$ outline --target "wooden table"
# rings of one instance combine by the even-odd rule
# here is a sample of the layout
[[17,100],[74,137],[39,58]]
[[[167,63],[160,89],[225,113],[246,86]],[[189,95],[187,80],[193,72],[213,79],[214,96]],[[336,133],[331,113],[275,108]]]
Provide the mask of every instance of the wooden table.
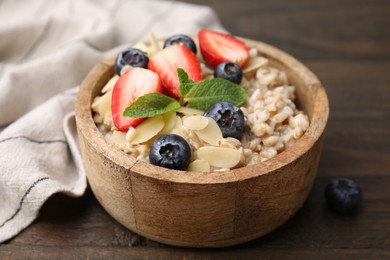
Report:
[[[388,0],[363,1],[347,0],[310,1],[268,0],[264,1],[252,0],[247,1],[187,0],[184,2],[208,4],[219,14],[222,24],[233,34],[266,42],[280,48],[296,57],[313,70],[327,89],[331,105],[329,122],[317,178],[307,201],[299,212],[284,225],[269,235],[239,246],[221,249],[187,249],[162,245],[139,236],[125,229],[108,215],[97,202],[89,189],[83,198],[74,199],[59,195],[52,196],[42,209],[40,217],[28,228],[15,238],[0,246],[0,259],[8,259],[32,257],[47,258],[65,257],[70,259],[101,258],[135,258],[139,259],[174,258],[188,259],[209,258],[258,258],[338,259],[342,258],[365,259],[390,259],[390,4]],[[362,187],[364,195],[363,205],[358,215],[350,217],[334,213],[326,207],[323,192],[328,180],[342,176],[352,178]]]

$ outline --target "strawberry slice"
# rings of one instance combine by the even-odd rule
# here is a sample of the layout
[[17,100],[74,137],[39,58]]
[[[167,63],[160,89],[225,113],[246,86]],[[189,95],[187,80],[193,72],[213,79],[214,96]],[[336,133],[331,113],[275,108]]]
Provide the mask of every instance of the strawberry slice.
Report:
[[151,92],[162,92],[162,88],[159,76],[155,73],[149,70],[142,68],[135,67],[131,69],[122,75],[117,81],[113,89],[112,96],[112,103],[111,107],[112,111],[112,117],[114,125],[121,131],[127,131],[130,126],[135,126],[142,122],[146,118],[132,118],[123,116],[123,111],[139,97]]
[[207,65],[214,69],[220,63],[229,61],[238,64],[241,68],[245,66],[249,58],[249,49],[244,42],[238,39],[231,35],[226,34],[214,31],[204,29],[199,31],[198,35],[200,48],[203,57]]
[[179,98],[179,88],[180,86],[177,71],[178,67],[184,69],[187,73],[190,79],[196,82],[202,80],[202,72],[200,64],[195,54],[191,50],[184,46],[179,44],[175,44],[177,45],[172,45],[163,49],[150,59],[148,64],[148,68],[158,74],[161,80],[163,87],[172,97]]

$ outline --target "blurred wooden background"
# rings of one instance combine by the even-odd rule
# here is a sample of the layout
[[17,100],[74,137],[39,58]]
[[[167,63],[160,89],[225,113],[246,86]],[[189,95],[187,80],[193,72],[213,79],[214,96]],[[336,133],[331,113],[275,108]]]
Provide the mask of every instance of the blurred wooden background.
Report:
[[[0,259],[10,259],[26,257],[84,259],[88,256],[92,258],[126,258],[149,259],[164,258],[197,259],[201,258],[260,259],[283,259],[287,258],[310,259],[381,259],[390,258],[390,0],[330,0],[326,1],[314,0],[249,0],[245,1],[227,0],[185,0],[184,2],[209,5],[217,12],[224,27],[233,34],[269,43],[291,54],[300,60],[316,74],[326,88],[330,101],[330,117],[317,178],[310,196],[300,211],[283,226],[267,236],[239,246],[222,249],[188,249],[165,246],[138,236],[119,225],[103,210],[89,191],[81,199],[71,199],[59,194],[52,197],[44,207],[40,216],[36,222],[14,239],[0,246]],[[364,200],[360,213],[352,217],[343,216],[332,212],[326,207],[323,192],[326,183],[334,177],[348,177],[353,179],[362,187]]]

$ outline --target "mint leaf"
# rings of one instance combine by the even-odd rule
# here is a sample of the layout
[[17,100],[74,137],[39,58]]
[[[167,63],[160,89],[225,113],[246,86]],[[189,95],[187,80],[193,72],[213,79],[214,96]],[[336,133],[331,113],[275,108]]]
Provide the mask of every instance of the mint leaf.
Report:
[[183,69],[179,68],[177,69],[180,86],[179,90],[180,96],[180,102],[175,99],[158,92],[149,93],[138,98],[124,111],[123,115],[128,117],[139,118],[152,117],[156,115],[162,114],[179,109],[181,105],[189,104],[193,108],[205,110],[215,103],[223,101],[227,101],[239,106],[245,101],[247,94],[245,90],[239,85],[225,79],[219,78],[206,79],[199,82],[195,82],[189,78],[188,74]]
[[139,97],[128,107],[124,110],[123,116],[135,118],[140,118],[151,117],[162,114],[179,109],[181,104],[175,99],[158,92],[152,92]]
[[184,69],[180,68],[177,69],[178,75],[178,76],[180,84],[192,83],[196,83],[193,80],[189,79],[189,77],[187,73]]
[[194,84],[196,84],[193,80],[189,79],[189,77],[187,73],[184,69],[180,68],[178,68],[177,71],[180,85],[179,90],[180,97],[184,97],[187,94]]
[[239,85],[225,79],[221,78],[214,78],[212,79],[206,79],[192,85],[191,89],[187,92],[183,98],[183,103],[188,103],[191,107],[196,109],[205,110],[215,103],[223,101],[227,101],[239,106],[246,100],[247,94],[245,90]]

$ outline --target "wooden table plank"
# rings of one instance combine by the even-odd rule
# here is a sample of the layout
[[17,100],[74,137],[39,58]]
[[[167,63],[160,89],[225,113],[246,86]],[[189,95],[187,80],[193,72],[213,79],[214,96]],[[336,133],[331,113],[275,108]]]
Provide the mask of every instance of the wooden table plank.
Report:
[[[223,250],[198,250],[182,248],[156,248],[134,247],[130,250],[122,247],[69,247],[55,246],[51,247],[33,246],[35,247],[27,246],[22,248],[9,245],[3,247],[2,255],[6,258],[15,260],[20,259],[26,259],[20,255],[28,255],[30,258],[69,259],[75,260],[80,259],[85,259],[86,254],[92,259],[189,259],[257,259],[285,259],[289,258],[296,259],[315,259],[322,260],[335,259],[335,256],[341,256],[336,258],[339,259],[388,259],[390,256],[388,250],[382,249],[375,250],[367,249],[348,249],[318,248],[310,249],[304,248],[290,249],[254,248],[243,249],[239,248],[230,248]],[[77,252],[71,258],[69,252]]]

